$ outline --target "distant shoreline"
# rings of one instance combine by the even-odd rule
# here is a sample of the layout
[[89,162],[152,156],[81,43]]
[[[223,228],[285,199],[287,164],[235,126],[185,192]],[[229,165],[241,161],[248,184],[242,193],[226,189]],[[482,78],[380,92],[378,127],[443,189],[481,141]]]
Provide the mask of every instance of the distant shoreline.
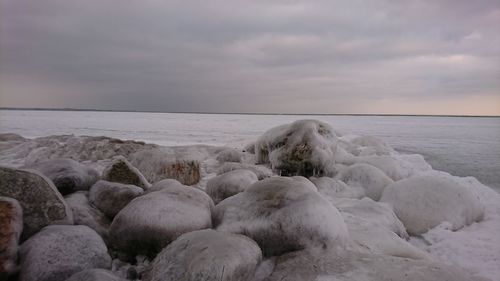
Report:
[[239,115],[289,115],[312,116],[383,116],[406,117],[468,117],[491,118],[499,118],[500,116],[496,115],[444,115],[422,114],[366,114],[344,113],[267,113],[245,112],[198,112],[180,111],[176,112],[172,111],[162,111],[130,110],[124,110],[102,109],[88,109],[66,108],[20,108],[0,107],[0,110],[25,111],[63,111],[86,112],[119,112],[142,113],[163,113],[186,114],[216,114]]

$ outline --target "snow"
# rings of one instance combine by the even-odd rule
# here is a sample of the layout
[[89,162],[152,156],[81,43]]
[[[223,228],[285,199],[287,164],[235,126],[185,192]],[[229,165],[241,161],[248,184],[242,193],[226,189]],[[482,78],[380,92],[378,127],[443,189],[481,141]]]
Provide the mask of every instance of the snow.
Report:
[[255,183],[243,192],[228,198],[216,205],[213,216],[216,229],[221,231],[247,235],[259,244],[265,256],[278,255],[286,252],[308,248],[340,248],[344,246],[348,238],[347,228],[338,210],[318,193],[316,187],[309,181],[302,177],[272,177]]
[[401,220],[407,229],[408,233],[417,235],[422,234],[435,227],[443,222],[450,222],[452,230],[457,230],[476,221],[482,221],[484,214],[484,206],[473,190],[453,180],[453,176],[443,172],[426,172],[394,183],[386,187],[380,201],[388,203],[393,207],[396,214]]

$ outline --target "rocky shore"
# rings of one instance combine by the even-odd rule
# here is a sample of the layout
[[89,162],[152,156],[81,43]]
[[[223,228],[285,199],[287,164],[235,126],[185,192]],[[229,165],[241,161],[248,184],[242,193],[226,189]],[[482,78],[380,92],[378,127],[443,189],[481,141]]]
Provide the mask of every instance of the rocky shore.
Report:
[[39,281],[122,280],[239,281],[416,280],[497,280],[500,237],[500,195],[472,178],[462,178],[432,169],[422,156],[399,153],[380,140],[369,136],[344,136],[325,123],[314,120],[301,120],[273,128],[244,148],[197,146],[164,147],[140,142],[102,137],[64,135],[29,139],[13,134],[0,134],[0,280]]

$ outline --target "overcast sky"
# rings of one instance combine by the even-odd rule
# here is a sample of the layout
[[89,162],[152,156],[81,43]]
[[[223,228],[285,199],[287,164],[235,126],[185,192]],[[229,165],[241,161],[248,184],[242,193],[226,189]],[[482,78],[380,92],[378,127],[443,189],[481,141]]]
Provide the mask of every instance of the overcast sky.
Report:
[[59,107],[169,111],[218,112],[450,114],[500,115],[500,0],[431,0],[269,1],[212,0],[207,1],[114,0],[0,0],[0,107]]

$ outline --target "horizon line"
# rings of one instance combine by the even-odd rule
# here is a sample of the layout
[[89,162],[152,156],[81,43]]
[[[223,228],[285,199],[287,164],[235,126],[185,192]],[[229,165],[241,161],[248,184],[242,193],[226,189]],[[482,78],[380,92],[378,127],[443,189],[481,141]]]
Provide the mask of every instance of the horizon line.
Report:
[[52,111],[74,111],[97,112],[125,112],[148,113],[163,113],[186,114],[217,114],[240,115],[286,115],[325,116],[331,115],[334,116],[403,116],[426,117],[478,117],[493,118],[500,117],[500,115],[474,115],[442,114],[402,114],[380,113],[269,113],[247,112],[207,112],[185,111],[162,111],[154,110],[110,109],[99,109],[77,108],[41,108],[33,107],[35,108],[23,107],[0,107],[0,110],[13,110]]

